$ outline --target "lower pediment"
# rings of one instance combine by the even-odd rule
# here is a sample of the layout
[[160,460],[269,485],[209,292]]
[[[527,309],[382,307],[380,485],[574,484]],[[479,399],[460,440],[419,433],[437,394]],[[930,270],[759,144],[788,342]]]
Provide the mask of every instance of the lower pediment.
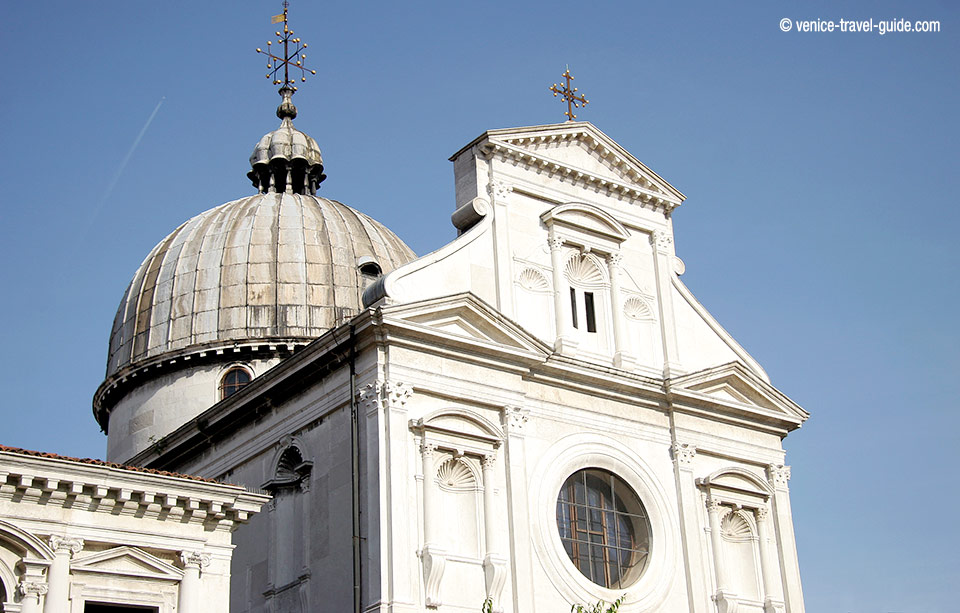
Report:
[[71,571],[115,575],[173,581],[179,581],[183,575],[182,571],[174,566],[138,548],[127,546],[123,546],[104,551],[80,558],[76,558],[71,564]]

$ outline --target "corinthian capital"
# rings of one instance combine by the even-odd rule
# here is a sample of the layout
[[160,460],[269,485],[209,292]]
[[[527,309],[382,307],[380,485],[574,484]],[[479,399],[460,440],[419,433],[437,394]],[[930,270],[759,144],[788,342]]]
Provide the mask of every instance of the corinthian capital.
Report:
[[674,442],[671,449],[674,460],[678,465],[688,467],[691,465],[696,454],[697,448],[693,445],[688,443]]
[[669,250],[673,243],[673,238],[671,233],[660,230],[657,230],[651,233],[650,240],[651,244],[655,246],[658,251],[664,252]]
[[773,486],[786,488],[791,475],[791,471],[790,467],[782,464],[770,464],[768,467],[768,477],[769,481]]

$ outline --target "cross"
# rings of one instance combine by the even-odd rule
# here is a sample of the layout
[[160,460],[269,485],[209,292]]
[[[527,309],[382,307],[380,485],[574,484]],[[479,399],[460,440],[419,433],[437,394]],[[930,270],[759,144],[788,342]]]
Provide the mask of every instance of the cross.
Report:
[[[289,75],[291,66],[294,70],[300,69],[301,73],[301,81],[306,81],[305,76],[307,72],[315,76],[316,71],[305,68],[304,63],[307,54],[303,52],[308,45],[299,38],[293,38],[294,32],[288,28],[288,9],[289,2],[283,1],[284,10],[282,14],[272,17],[271,23],[283,22],[283,32],[278,31],[274,33],[278,38],[276,42],[283,45],[283,57],[272,54],[272,41],[267,42],[267,51],[257,47],[256,52],[269,56],[267,67],[270,71],[265,77],[272,80],[274,85],[282,83],[282,87],[289,87],[296,91],[295,83],[296,79],[291,79]],[[278,74],[281,68],[283,69],[283,80],[278,79]],[[290,49],[291,46],[296,47],[291,53]]]
[[565,114],[568,118],[568,121],[572,121],[577,117],[573,112],[573,108],[581,108],[590,102],[582,95],[577,95],[578,88],[571,88],[571,81],[575,78],[570,74],[568,66],[562,76],[566,81],[564,86],[560,87],[555,83],[549,89],[554,93],[554,97],[560,95],[567,101],[568,109]]

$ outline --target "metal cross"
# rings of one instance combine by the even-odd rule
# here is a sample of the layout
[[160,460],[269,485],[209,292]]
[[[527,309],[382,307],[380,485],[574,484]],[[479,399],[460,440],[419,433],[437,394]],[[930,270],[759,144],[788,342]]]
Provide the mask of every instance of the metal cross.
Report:
[[577,95],[578,88],[571,88],[571,82],[574,78],[569,71],[568,67],[562,75],[566,81],[564,86],[560,87],[555,83],[549,88],[553,93],[554,97],[560,96],[567,101],[568,109],[565,114],[568,118],[568,121],[572,121],[577,117],[573,112],[573,108],[581,108],[590,102],[582,95]]
[[[268,41],[266,50],[257,47],[256,52],[269,56],[267,67],[272,72],[266,73],[266,78],[273,80],[273,84],[280,84],[284,87],[291,87],[295,92],[297,88],[293,84],[297,81],[289,76],[290,68],[301,70],[301,81],[306,81],[305,74],[309,73],[315,75],[317,71],[304,68],[306,43],[302,43],[300,38],[293,38],[294,32],[288,28],[288,1],[283,1],[284,10],[282,14],[272,17],[271,23],[278,23],[282,21],[284,25],[282,32],[278,31],[274,33],[278,38],[276,43],[283,45],[283,58],[272,53],[272,41]],[[283,68],[283,80],[278,79],[278,73]],[[290,49],[291,46],[295,47],[291,53]]]

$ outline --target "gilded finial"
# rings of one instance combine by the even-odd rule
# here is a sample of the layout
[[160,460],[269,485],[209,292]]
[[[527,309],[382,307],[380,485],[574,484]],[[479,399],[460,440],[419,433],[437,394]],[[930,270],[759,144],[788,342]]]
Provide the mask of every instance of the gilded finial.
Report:
[[[289,98],[297,89],[296,84],[296,75],[292,79],[290,75],[291,70],[301,72],[300,81],[305,82],[307,74],[315,75],[316,71],[305,67],[305,50],[308,46],[299,38],[294,36],[294,31],[289,29],[288,18],[288,12],[289,2],[283,1],[284,10],[282,14],[276,15],[271,18],[271,24],[283,23],[283,30],[274,32],[277,38],[276,43],[283,46],[283,52],[282,57],[273,53],[272,41],[268,41],[266,50],[257,47],[257,52],[268,56],[267,73],[266,78],[271,79],[274,85],[281,85],[280,92],[284,97],[284,101],[278,109],[277,113],[281,118],[289,116],[292,118],[296,116],[296,110]],[[279,78],[281,69],[283,70],[283,79]],[[290,95],[284,94],[284,90],[290,90]],[[285,109],[288,104],[291,109]]]
[[569,121],[573,121],[577,117],[573,112],[573,108],[581,108],[590,102],[582,95],[575,94],[579,89],[571,86],[571,82],[574,78],[570,73],[568,66],[565,71],[561,76],[565,78],[565,83],[562,87],[555,83],[548,89],[553,92],[554,97],[561,96],[567,103],[568,109],[565,113]]

